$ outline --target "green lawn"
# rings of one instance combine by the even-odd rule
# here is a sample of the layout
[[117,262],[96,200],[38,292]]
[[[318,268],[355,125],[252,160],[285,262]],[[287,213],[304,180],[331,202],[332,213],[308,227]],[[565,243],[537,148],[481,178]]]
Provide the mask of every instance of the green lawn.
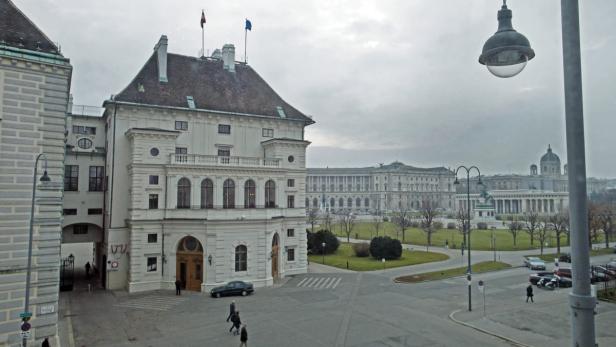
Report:
[[[430,272],[413,275],[399,277],[395,279],[396,282],[413,283],[436,280],[465,275],[467,271],[467,267],[458,267],[460,268],[455,268],[439,271]],[[512,267],[508,263],[487,261],[471,265],[473,274],[492,271],[495,271]]]
[[[498,251],[526,250],[539,248],[537,239],[531,248],[529,235],[524,231],[519,231],[516,242],[516,246],[513,245],[513,240],[511,234],[506,230],[494,230],[494,235],[496,239],[496,247]],[[402,242],[420,245],[427,245],[427,238],[425,232],[417,228],[411,228],[406,230],[405,239],[402,240],[402,235],[393,223],[386,222],[381,225],[379,236],[387,235],[393,238],[399,238]],[[446,239],[450,248],[455,248],[459,249],[463,239],[463,234],[456,229],[441,229],[432,234],[432,246],[444,247]],[[492,250],[491,246],[492,230],[471,230],[471,248],[475,250]],[[356,224],[350,236],[355,239],[356,233],[359,239],[370,240],[376,236],[373,224],[369,222],[361,222]],[[346,237],[346,235],[341,229],[340,225],[333,224],[332,230],[337,236]],[[556,247],[556,238],[553,236],[548,238],[548,247]],[[566,236],[561,235],[561,246],[566,246]]]
[[[449,258],[447,255],[440,253],[420,251],[414,251],[404,250],[400,259],[386,261],[384,265],[381,260],[377,260],[371,257],[356,257],[350,244],[345,243],[341,243],[336,253],[325,256],[325,265],[346,269],[348,264],[348,269],[358,271],[363,271],[380,270],[384,268],[391,268],[445,260]],[[323,255],[309,255],[309,262],[323,263]]]
[[608,301],[609,302],[616,303],[616,288],[610,288],[606,289],[598,290],[597,295],[600,300]]
[[[594,249],[590,251],[590,256],[595,256],[609,254],[614,254],[614,249],[612,248],[601,248],[599,249]],[[553,262],[555,258],[559,258],[558,257],[556,253],[549,253],[551,254],[547,254],[539,255],[540,254],[526,255],[529,257],[537,257],[547,262]],[[560,253],[564,253],[566,252],[562,252]]]

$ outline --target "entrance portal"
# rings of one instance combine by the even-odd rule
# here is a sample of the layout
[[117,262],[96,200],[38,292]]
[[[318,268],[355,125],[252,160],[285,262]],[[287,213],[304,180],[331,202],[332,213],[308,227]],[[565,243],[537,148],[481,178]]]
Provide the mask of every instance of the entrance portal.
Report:
[[279,275],[279,271],[278,267],[279,261],[279,238],[278,233],[275,233],[275,234],[272,241],[272,250],[271,254],[272,266],[272,278],[277,279]]
[[200,291],[203,278],[203,248],[199,241],[193,237],[188,236],[179,241],[176,257],[176,279],[181,282],[181,287],[186,290],[196,291]]

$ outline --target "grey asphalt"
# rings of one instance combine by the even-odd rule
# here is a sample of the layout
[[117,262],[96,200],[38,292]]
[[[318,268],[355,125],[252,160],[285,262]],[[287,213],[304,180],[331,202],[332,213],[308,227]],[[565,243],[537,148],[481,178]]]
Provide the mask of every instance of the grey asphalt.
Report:
[[[536,304],[524,304],[525,288],[530,270],[518,268],[475,276],[475,280],[483,279],[486,283],[486,316],[482,313],[483,301],[475,285],[472,286],[474,310],[467,313],[467,286],[464,277],[417,284],[398,284],[391,281],[392,270],[365,273],[345,272],[322,272],[327,267],[320,267],[319,271],[293,277],[272,288],[258,288],[254,295],[235,298],[243,321],[248,324],[249,346],[511,346],[507,342],[459,324],[448,318],[451,313],[459,310],[455,318],[510,337],[532,346],[566,346],[569,334],[568,321],[567,290],[547,291],[536,289]],[[61,329],[64,334],[72,330],[76,346],[238,346],[239,338],[228,333],[229,324],[225,320],[231,298],[214,299],[199,293],[186,292],[177,298],[171,290],[130,295],[121,291],[87,291],[82,287],[61,296]],[[616,316],[616,305],[601,303],[598,307],[597,334],[602,345],[616,345],[616,336],[612,326]],[[600,262],[607,261],[610,256],[593,259]]]

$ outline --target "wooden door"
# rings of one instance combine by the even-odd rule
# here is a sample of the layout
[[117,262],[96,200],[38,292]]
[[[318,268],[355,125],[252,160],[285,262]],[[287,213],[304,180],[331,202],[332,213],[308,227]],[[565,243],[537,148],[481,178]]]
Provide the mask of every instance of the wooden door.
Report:
[[202,282],[203,270],[202,259],[202,255],[198,254],[178,254],[176,259],[177,263],[176,273],[178,278],[182,284],[183,289],[194,291],[200,291]]
[[279,262],[278,258],[279,252],[279,246],[277,245],[273,245],[272,248],[272,277],[274,278],[278,278],[279,274],[278,264]]

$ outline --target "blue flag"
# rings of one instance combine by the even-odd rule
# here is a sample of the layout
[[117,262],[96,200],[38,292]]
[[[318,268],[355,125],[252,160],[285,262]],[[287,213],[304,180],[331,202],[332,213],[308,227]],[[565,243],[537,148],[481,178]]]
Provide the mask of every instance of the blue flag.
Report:
[[252,27],[251,21],[247,19],[245,21],[245,30],[247,30],[251,31]]

